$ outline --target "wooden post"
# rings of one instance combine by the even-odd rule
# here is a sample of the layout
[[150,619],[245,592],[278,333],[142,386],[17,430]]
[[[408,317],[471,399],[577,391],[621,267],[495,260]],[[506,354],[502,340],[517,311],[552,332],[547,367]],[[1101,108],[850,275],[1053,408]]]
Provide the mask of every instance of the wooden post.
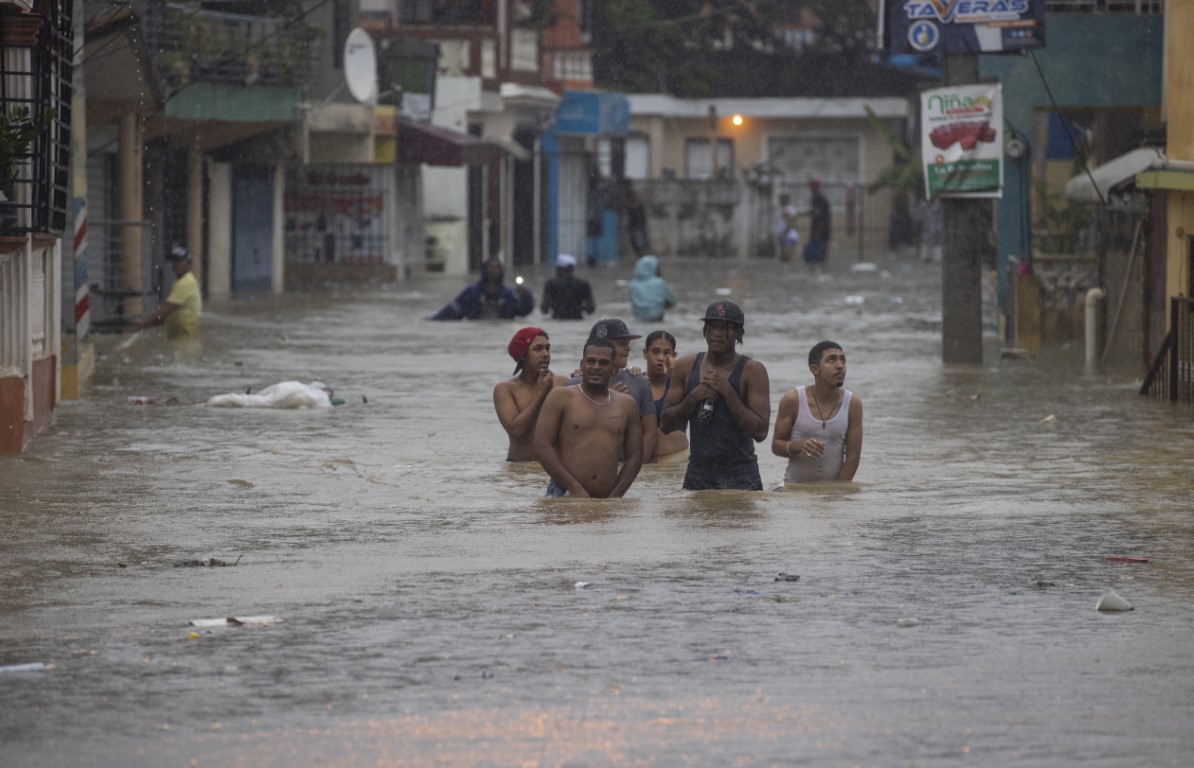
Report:
[[[943,197],[942,266],[943,308],[943,361],[947,364],[981,364],[983,359],[982,342],[981,253],[985,231],[981,215],[982,209],[989,202],[979,198]],[[958,85],[978,82],[978,56],[974,54],[945,54],[943,65],[945,85]]]

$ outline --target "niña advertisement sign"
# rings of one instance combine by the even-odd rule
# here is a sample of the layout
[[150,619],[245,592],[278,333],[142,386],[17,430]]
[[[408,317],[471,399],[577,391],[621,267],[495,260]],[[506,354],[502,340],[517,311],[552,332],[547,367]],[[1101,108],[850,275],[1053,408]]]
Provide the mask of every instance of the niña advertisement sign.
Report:
[[1043,48],[1045,44],[1045,0],[881,0],[879,12],[879,47],[893,54],[941,53],[986,53],[1019,52],[1026,49]]
[[939,196],[974,197],[1000,197],[1002,193],[1003,169],[1003,142],[1002,89],[1000,84],[971,84],[940,88],[924,91],[921,97],[921,152],[925,175],[926,196],[929,200]]

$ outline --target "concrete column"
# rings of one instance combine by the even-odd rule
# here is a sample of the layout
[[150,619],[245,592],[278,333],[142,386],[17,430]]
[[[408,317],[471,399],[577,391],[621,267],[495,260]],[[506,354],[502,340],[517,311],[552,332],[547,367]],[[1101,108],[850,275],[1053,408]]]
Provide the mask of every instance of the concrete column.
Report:
[[143,129],[139,113],[130,110],[121,117],[119,128],[119,199],[120,220],[125,223],[120,228],[122,283],[124,290],[137,295],[124,298],[124,319],[138,320],[143,312],[141,294],[143,290],[142,267],[142,242],[143,228],[140,224],[143,217]]
[[[982,334],[981,251],[986,233],[981,216],[983,207],[990,203],[983,199],[944,197],[943,201],[942,274],[943,298],[943,362],[950,364],[982,364]],[[974,54],[945,54],[943,66],[944,81],[948,86],[978,82],[978,57]]]
[[187,207],[187,246],[192,258],[192,269],[201,285],[205,268],[203,220],[204,156],[200,144],[196,140],[188,148],[188,184]]
[[231,176],[231,166],[225,163],[213,163],[208,166],[209,180],[207,279],[208,297],[226,300],[230,295],[231,265],[231,197],[232,193]]

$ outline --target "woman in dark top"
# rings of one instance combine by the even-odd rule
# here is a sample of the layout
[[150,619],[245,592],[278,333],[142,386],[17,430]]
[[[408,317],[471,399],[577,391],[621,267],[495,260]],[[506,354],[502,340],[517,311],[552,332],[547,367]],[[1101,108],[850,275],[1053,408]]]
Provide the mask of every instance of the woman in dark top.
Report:
[[[651,385],[658,423],[668,391],[671,385],[671,374],[676,352],[676,342],[672,334],[662,330],[656,330],[646,337],[643,354],[646,362],[646,374]],[[666,463],[684,461],[688,455],[688,439],[685,431],[679,430],[668,434],[658,433],[654,455],[648,461]]]

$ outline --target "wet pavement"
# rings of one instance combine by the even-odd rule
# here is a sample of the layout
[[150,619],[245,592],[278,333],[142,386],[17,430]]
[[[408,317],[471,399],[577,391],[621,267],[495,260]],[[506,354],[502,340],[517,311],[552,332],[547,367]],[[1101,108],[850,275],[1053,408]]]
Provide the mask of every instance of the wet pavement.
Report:
[[[699,313],[725,291],[747,311],[745,351],[768,366],[773,412],[783,391],[808,382],[807,349],[824,337],[840,341],[850,358],[847,385],[865,404],[865,442],[857,481],[785,493],[683,492],[683,466],[646,466],[625,500],[543,499],[546,478],[536,465],[508,465],[491,388],[512,371],[505,343],[525,323],[549,329],[557,373],[575,367],[589,324],[546,321],[435,323],[424,320],[464,284],[450,278],[207,304],[201,359],[178,358],[160,335],[147,334],[121,351],[119,337],[98,337],[95,385],[83,400],[61,405],[56,429],[21,457],[0,457],[0,665],[47,662],[43,672],[0,672],[0,752],[5,766],[354,766],[861,765],[1188,766],[1194,742],[1192,483],[1194,423],[1189,410],[1137,397],[1133,373],[1085,370],[1080,342],[1025,360],[1003,360],[990,332],[981,369],[940,364],[940,268],[886,258],[870,273],[835,265],[819,276],[769,263],[663,260],[663,271],[682,301],[665,323],[685,353],[701,350]],[[318,411],[227,410],[197,406],[213,394],[260,389],[283,380],[326,381],[346,405]],[[599,315],[631,318],[625,286],[633,265],[577,271],[594,283]],[[190,619],[277,616],[270,626],[192,627]],[[1108,587],[1132,602],[1134,612],[1099,613],[1094,605]],[[764,485],[778,485],[785,467],[759,444]],[[127,405],[131,395],[180,404]],[[525,273],[538,294],[548,271]],[[228,566],[175,567],[214,557]],[[1147,563],[1108,562],[1118,554],[1148,559]]]

